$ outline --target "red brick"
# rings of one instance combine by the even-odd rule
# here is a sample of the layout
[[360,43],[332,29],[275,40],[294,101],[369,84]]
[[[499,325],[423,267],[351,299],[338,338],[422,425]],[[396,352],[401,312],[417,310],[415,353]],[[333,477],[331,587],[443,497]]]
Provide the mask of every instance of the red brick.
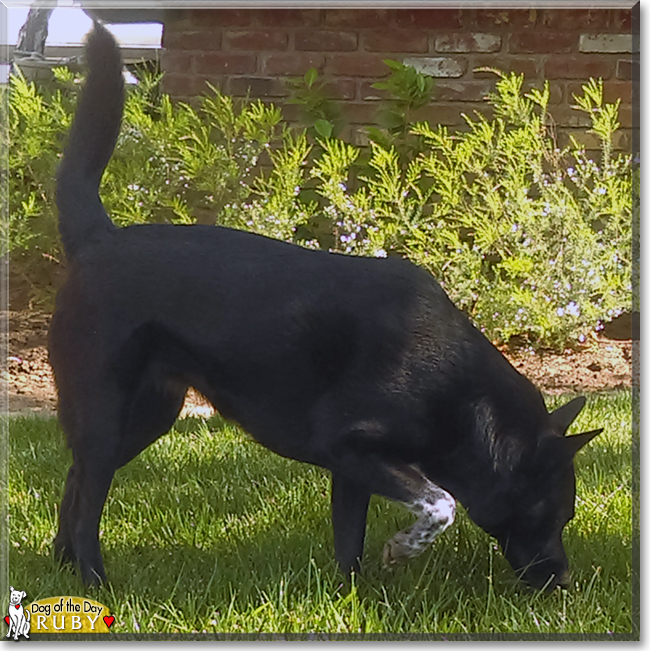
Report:
[[452,53],[485,52],[497,52],[501,50],[502,42],[502,37],[498,35],[494,34],[464,32],[460,33],[441,34],[435,38],[435,50],[439,52]]
[[631,128],[634,126],[634,108],[630,105],[621,105],[619,111],[618,119],[622,129]]
[[220,27],[247,26],[251,24],[252,17],[254,12],[249,9],[193,9],[190,16],[192,24],[199,28]]
[[512,53],[549,53],[553,54],[566,53],[578,50],[578,44],[579,34],[575,33],[547,32],[538,31],[533,33],[528,32],[511,34],[508,40],[508,51]]
[[261,26],[295,27],[308,26],[314,26],[320,24],[322,11],[319,9],[257,9],[255,12],[255,23]]
[[546,27],[560,30],[566,32],[570,32],[575,30],[582,31],[589,31],[605,29],[608,25],[609,19],[609,10],[605,9],[547,9],[541,11],[541,24]]
[[573,136],[578,143],[586,148],[588,154],[592,160],[597,157],[600,144],[598,137],[594,134],[589,132],[584,129],[577,129],[565,128],[557,130],[556,134],[557,144],[560,149],[567,147],[572,148],[573,144],[570,137]]
[[164,46],[166,32],[171,31],[176,31],[180,32],[193,30],[195,27],[192,18],[192,12],[189,10],[170,10],[169,18],[163,26],[163,32],[162,41]]
[[373,52],[393,52],[416,53],[427,53],[429,49],[429,43],[428,34],[424,32],[402,29],[383,29],[379,30],[367,30],[362,33],[362,43],[365,50]]
[[631,31],[633,22],[632,11],[631,9],[614,9],[611,14],[610,21],[610,25],[614,30],[627,31]]
[[254,98],[271,97],[276,98],[288,96],[288,90],[285,84],[281,80],[268,78],[256,77],[229,77],[227,85],[227,92],[232,95],[237,96],[249,96]]
[[631,104],[633,99],[633,83],[630,81],[606,81],[604,84],[604,100],[607,102],[614,102],[618,99],[620,99],[622,104]]
[[404,57],[403,64],[411,66],[421,73],[427,75],[438,78],[459,78],[465,75],[468,66],[466,58],[462,57],[442,57],[438,56],[434,57]]
[[354,53],[356,54],[337,54],[331,55],[326,63],[325,70],[325,74],[332,74],[350,77],[384,77],[389,73],[389,69],[379,56]]
[[356,81],[349,79],[334,79],[325,84],[323,91],[326,97],[331,99],[350,100],[355,98],[356,94]]
[[358,147],[370,147],[370,140],[368,136],[367,129],[361,127],[348,125],[342,132],[339,137],[343,138],[346,141]]
[[344,120],[351,124],[374,124],[378,121],[376,119],[377,113],[377,106],[373,103],[368,103],[364,102],[360,103],[354,103],[350,102],[344,104],[342,107],[342,112]]
[[537,59],[517,56],[484,56],[475,56],[470,62],[470,68],[473,72],[473,78],[485,78],[492,79],[495,83],[497,79],[494,73],[488,72],[477,71],[476,68],[495,68],[505,73],[514,72],[518,74],[524,74],[526,79],[536,79],[539,74]]
[[279,30],[269,29],[254,29],[256,30],[236,31],[226,31],[224,39],[224,46],[229,49],[236,50],[251,50],[255,51],[268,50],[286,50],[288,43],[288,33]]
[[212,74],[214,75],[222,73],[231,74],[242,74],[253,73],[256,69],[256,55],[250,54],[214,53],[197,55],[195,60],[196,70],[199,73]]
[[581,53],[610,54],[622,54],[624,53],[631,54],[633,47],[633,39],[631,34],[581,34],[579,41],[579,48]]
[[[163,78],[163,91],[175,98],[189,98],[199,95],[207,90],[206,82],[205,78],[189,74],[184,74],[175,73],[171,74],[166,74]],[[215,79],[212,85],[219,85],[220,80]]]
[[639,79],[639,62],[630,60],[618,60],[616,68],[616,78],[624,80],[632,80]]
[[565,97],[565,89],[563,83],[553,82],[549,82],[549,88],[550,92],[549,103],[551,105],[556,105],[560,104],[564,101]]
[[583,92],[582,87],[587,80],[581,81],[583,82],[578,81],[566,83],[566,92],[567,102],[571,104],[575,103],[574,95],[582,96]]
[[395,22],[398,26],[407,27],[413,27],[419,29],[455,29],[463,27],[461,20],[463,14],[462,10],[454,9],[401,9],[396,11]]
[[165,93],[167,93],[173,97],[184,97],[193,92],[194,86],[190,90],[190,85],[193,84],[194,80],[192,76],[179,74],[165,74],[162,80],[162,88]]
[[[489,29],[494,27],[511,29],[516,28],[524,29],[526,28],[533,29],[537,26],[538,13],[536,9],[479,9],[474,11],[472,22],[472,26],[480,29],[485,28]],[[467,29],[469,21],[466,20],[464,25]]]
[[360,28],[386,26],[392,22],[393,11],[386,9],[377,9],[373,10],[363,9],[325,9],[324,24],[328,26],[350,28]]
[[[425,121],[429,123],[434,127],[438,125],[451,126],[458,126],[466,124],[462,116],[463,113],[468,113],[468,107],[462,103],[448,103],[436,102],[415,112],[412,117],[413,122],[421,121]],[[480,112],[488,117],[491,115],[491,107],[487,105],[480,108]]]
[[458,101],[477,102],[483,101],[485,97],[493,88],[493,84],[486,80],[476,81],[442,80],[436,82],[434,88],[434,96],[437,101],[449,102],[450,101],[454,102]]
[[374,80],[370,80],[366,81],[361,81],[359,85],[359,99],[366,101],[375,101],[385,99],[389,97],[389,93],[387,91],[373,88]]
[[219,50],[221,46],[221,30],[173,32],[165,30],[164,48],[168,50],[207,51]]
[[632,136],[633,130],[621,129],[615,133],[613,138],[614,142],[613,147],[616,150],[620,150],[628,153],[632,152],[633,142]]
[[290,52],[292,53],[272,54],[262,56],[262,72],[269,75],[291,76],[302,75],[307,72],[310,68],[314,68],[321,72],[323,71],[325,63],[325,55],[320,53],[302,53]]
[[287,104],[282,106],[282,116],[284,120],[290,123],[303,122],[304,110],[302,106],[294,104]]
[[166,74],[175,73],[189,73],[193,68],[193,54],[185,52],[180,52],[163,50],[161,58],[161,68]]
[[[587,153],[596,158],[600,155],[599,146],[600,148],[600,142],[596,135],[583,129],[580,130],[567,128],[559,130],[558,135],[558,144],[560,148],[571,145],[569,138],[572,135],[577,141],[585,146]],[[618,151],[625,151],[629,152],[631,148],[630,132],[626,130],[619,130],[614,134],[613,141],[614,149]]]
[[587,79],[591,77],[607,79],[612,76],[613,70],[613,64],[602,57],[591,58],[583,56],[554,56],[547,59],[544,69],[544,76],[548,79]]
[[299,51],[353,51],[357,49],[358,43],[358,37],[356,32],[326,31],[316,30],[300,30],[295,33],[294,42],[295,49]]

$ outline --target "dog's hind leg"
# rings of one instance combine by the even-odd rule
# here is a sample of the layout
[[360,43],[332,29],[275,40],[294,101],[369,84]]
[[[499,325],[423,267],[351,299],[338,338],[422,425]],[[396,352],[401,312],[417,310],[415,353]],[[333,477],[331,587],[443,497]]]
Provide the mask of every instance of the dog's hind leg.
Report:
[[180,414],[188,387],[185,383],[166,378],[149,376],[142,381],[130,407],[120,452],[119,463],[120,467],[126,464],[157,439],[169,431]]
[[368,504],[371,495],[362,485],[339,474],[332,474],[332,492],[331,496],[332,518],[334,536],[335,556],[341,570],[345,575],[350,575],[352,571],[358,572],[363,552]]
[[112,383],[106,382],[93,387],[92,393],[86,393],[82,411],[79,415],[76,434],[72,446],[74,463],[73,470],[74,486],[76,490],[68,528],[83,582],[87,585],[96,585],[106,579],[99,541],[99,525],[102,512],[115,472],[119,466],[122,439],[121,422],[121,393]]
[[61,561],[73,563],[77,560],[72,539],[71,527],[73,527],[77,505],[78,495],[75,467],[74,462],[69,470],[66,482],[64,495],[59,512],[59,522],[58,531],[54,541],[54,548],[55,554]]
[[86,585],[96,585],[106,579],[99,541],[99,522],[104,505],[116,468],[116,453],[107,446],[103,449],[87,449],[82,453],[77,453],[79,461],[74,463],[70,471],[60,515],[59,531],[54,544],[55,550],[64,561],[77,562],[81,571],[82,579]]
[[[77,482],[78,476],[74,461],[68,472],[65,485],[64,496],[59,511],[58,531],[54,540],[54,554],[63,562],[75,563],[76,557],[73,541],[73,532],[76,519],[76,511],[78,503],[78,491]],[[70,395],[60,385],[58,393],[58,414],[60,424],[66,434],[70,447],[75,439],[75,432],[76,414],[74,410],[74,402],[70,399]]]
[[78,562],[84,583],[92,585],[106,580],[98,537],[99,521],[115,470],[130,461],[145,448],[169,430],[180,412],[187,387],[179,383],[158,381],[154,384],[149,376],[141,381],[130,406],[124,407],[117,391],[96,391],[104,403],[94,410],[84,409],[87,420],[76,425],[74,436],[70,437],[74,461],[69,471],[59,517],[59,529],[54,544],[55,552],[64,561]]

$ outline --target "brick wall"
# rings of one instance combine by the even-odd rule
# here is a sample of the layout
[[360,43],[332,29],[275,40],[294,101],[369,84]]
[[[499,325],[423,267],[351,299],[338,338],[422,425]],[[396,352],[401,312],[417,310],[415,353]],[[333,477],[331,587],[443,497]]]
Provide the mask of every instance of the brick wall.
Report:
[[[178,99],[188,99],[204,91],[207,80],[231,95],[267,98],[281,104],[288,95],[284,78],[302,75],[312,66],[328,79],[327,94],[344,102],[344,114],[351,125],[351,137],[361,140],[357,126],[371,122],[380,93],[371,86],[389,72],[381,59],[390,58],[413,64],[436,78],[435,101],[420,116],[435,124],[462,125],[461,113],[483,107],[482,99],[493,86],[495,75],[475,69],[487,66],[524,73],[527,81],[539,86],[545,78],[550,81],[552,114],[563,135],[587,126],[584,116],[570,108],[572,96],[589,77],[603,77],[607,101],[621,98],[619,149],[629,149],[632,123],[632,9],[529,9],[524,10],[434,9],[379,9],[375,10],[311,9],[217,9],[213,10],[187,10],[166,20],[163,38],[164,51],[162,61],[167,92]],[[297,118],[296,107],[288,104],[284,111],[289,120]]]

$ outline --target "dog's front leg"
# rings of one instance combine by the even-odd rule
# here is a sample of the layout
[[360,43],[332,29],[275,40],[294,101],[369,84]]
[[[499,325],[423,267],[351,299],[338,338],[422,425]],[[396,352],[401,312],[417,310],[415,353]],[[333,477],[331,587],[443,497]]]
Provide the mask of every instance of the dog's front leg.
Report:
[[422,553],[433,541],[442,532],[453,523],[455,517],[456,503],[452,495],[430,481],[425,479],[419,491],[412,500],[404,504],[419,518],[413,525],[399,532],[385,544],[383,555],[384,565],[386,566],[405,561]]
[[339,474],[332,474],[332,518],[336,559],[342,572],[349,576],[353,570],[358,573],[363,552],[368,504],[369,504],[370,494],[363,486]]
[[[422,552],[433,539],[453,522],[455,514],[455,500],[451,495],[433,483],[414,465],[406,463],[380,452],[376,433],[355,430],[354,436],[333,448],[331,471],[334,479],[332,499],[337,560],[347,564],[358,555],[362,538],[359,514],[363,505],[364,521],[368,502],[361,495],[377,494],[402,503],[419,517],[415,524],[396,535],[387,543],[384,560],[388,564],[415,556]],[[353,534],[349,542],[345,540],[345,523]],[[368,452],[368,441],[377,451]]]

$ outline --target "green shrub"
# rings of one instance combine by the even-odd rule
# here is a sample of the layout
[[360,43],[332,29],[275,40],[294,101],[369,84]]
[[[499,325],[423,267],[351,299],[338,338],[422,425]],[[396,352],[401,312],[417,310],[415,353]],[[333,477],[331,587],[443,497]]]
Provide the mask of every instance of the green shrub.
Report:
[[[157,222],[182,223],[201,222],[240,226],[240,204],[250,196],[250,187],[257,173],[262,155],[284,136],[280,109],[257,102],[246,102],[237,107],[232,99],[213,87],[196,108],[184,103],[172,104],[168,96],[158,92],[160,77],[141,71],[138,84],[128,89],[122,128],[115,151],[102,181],[102,199],[113,220],[120,225]],[[79,80],[67,69],[55,69],[57,84],[40,87],[27,81],[19,74],[12,76],[4,98],[8,124],[2,144],[7,152],[8,166],[3,172],[3,187],[7,193],[7,218],[4,223],[3,244],[17,258],[18,253],[28,276],[39,277],[38,270],[44,259],[62,260],[54,198],[55,173],[74,110]]]
[[173,104],[167,95],[155,95],[158,79],[147,75],[128,93],[124,115],[124,123],[116,149],[103,181],[102,195],[108,212],[118,224],[159,222],[180,223],[215,223],[234,226],[239,220],[239,205],[249,197],[251,184],[260,165],[260,157],[272,143],[279,141],[283,132],[281,110],[258,101],[236,106],[232,98],[210,86],[210,93],[200,98],[198,109],[184,103]]
[[74,104],[69,94],[60,89],[38,88],[19,74],[11,77],[9,87],[3,89],[3,105],[6,128],[1,130],[2,147],[7,165],[0,170],[6,217],[2,221],[2,256],[9,251],[30,250],[52,254],[56,253],[57,226],[54,199],[54,178],[63,142],[63,136],[70,124]]
[[[307,130],[285,128],[280,109],[258,102],[236,102],[213,87],[196,107],[172,102],[158,90],[158,77],[141,73],[140,84],[129,89],[122,132],[100,190],[108,211],[119,225],[144,222],[219,223],[318,248],[356,255],[402,255],[433,272],[454,301],[494,340],[503,342],[518,334],[537,346],[563,346],[582,338],[599,323],[631,307],[631,239],[633,166],[630,156],[613,152],[612,144],[617,125],[618,105],[604,103],[601,82],[589,81],[575,106],[589,117],[601,151],[593,159],[576,139],[559,151],[548,113],[549,87],[523,92],[524,76],[499,74],[495,89],[488,99],[494,117],[465,116],[466,126],[458,131],[412,121],[417,109],[428,102],[433,91],[432,81],[400,63],[388,62],[392,72],[380,85],[392,98],[379,104],[378,121],[384,128],[368,128],[369,147],[355,147],[335,135],[341,130],[337,110],[325,98],[314,70],[294,84],[294,101],[305,110]],[[74,108],[77,80],[66,70],[57,70],[57,85],[40,89],[19,76],[13,77],[4,97],[9,127],[3,135],[9,158],[2,185],[8,207],[4,242],[32,270],[43,260],[61,260],[53,198],[55,170]]]
[[548,87],[522,94],[523,76],[501,76],[489,100],[494,108],[495,119],[467,118],[468,132],[454,134],[422,124],[413,128],[431,148],[421,159],[424,176],[431,182],[434,195],[431,214],[419,216],[416,238],[406,237],[409,255],[435,273],[451,295],[493,338],[503,341],[514,335],[525,334],[533,341],[561,345],[576,337],[582,337],[600,320],[606,320],[631,307],[631,156],[612,156],[611,147],[618,105],[604,105],[602,83],[591,81],[584,86],[584,96],[575,98],[579,109],[585,111],[593,123],[591,131],[599,138],[601,153],[599,163],[592,161],[577,140],[560,152],[547,125]]
[[[370,157],[353,170],[362,157],[359,149],[332,139],[320,141],[322,152],[311,168],[324,204],[323,210],[334,223],[338,240],[333,249],[362,255],[404,255],[431,271],[453,299],[494,340],[502,342],[517,334],[535,345],[560,347],[584,339],[588,330],[631,307],[632,158],[628,155],[613,154],[612,141],[617,128],[618,103],[604,104],[602,82],[590,81],[576,98],[576,109],[587,113],[601,149],[596,163],[574,137],[565,149],[559,151],[548,114],[549,86],[523,93],[523,75],[499,75],[495,91],[487,97],[495,117],[465,116],[466,129],[453,131],[423,123],[410,126],[409,139],[394,137],[401,135],[397,119],[393,132],[370,129]],[[358,179],[354,191],[346,187],[352,177]],[[404,149],[418,154],[405,158]],[[405,101],[396,104],[405,114]]]

